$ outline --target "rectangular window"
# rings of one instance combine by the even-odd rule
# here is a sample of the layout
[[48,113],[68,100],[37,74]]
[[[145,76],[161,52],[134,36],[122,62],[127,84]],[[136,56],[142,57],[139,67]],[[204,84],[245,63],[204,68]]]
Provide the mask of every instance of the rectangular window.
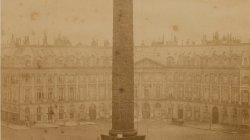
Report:
[[36,83],[39,84],[43,83],[42,82],[42,79],[40,75],[38,75],[36,79]]
[[240,97],[239,87],[232,87],[231,92],[231,99],[232,103],[237,104],[239,103]]
[[59,119],[63,119],[64,117],[64,113],[59,113]]
[[59,108],[59,119],[63,119],[64,117],[64,108],[65,107],[61,106]]
[[30,96],[31,94],[30,89],[27,88],[27,90],[26,88],[24,92],[26,93],[24,93],[25,97],[25,103],[29,103],[30,101]]
[[37,121],[41,121],[41,114],[38,114],[37,117]]
[[53,98],[54,94],[53,96],[54,93],[53,88],[48,88],[48,100],[53,100],[54,96]]
[[41,121],[41,115],[42,111],[41,113],[41,107],[38,107],[37,110],[37,121]]
[[172,85],[170,88],[169,86],[168,94],[169,92],[169,97],[172,98],[174,98],[174,92],[173,94],[174,90],[174,87]]
[[8,84],[8,76],[4,76],[4,82],[2,83],[7,84]]
[[48,75],[48,83],[51,84],[53,83],[53,75]]
[[53,116],[53,111],[52,107],[49,107],[48,110],[48,120],[51,121]]
[[161,94],[161,92],[160,85],[156,85],[156,98],[160,98]]
[[81,100],[86,100],[87,99],[87,95],[86,86],[81,86],[79,87],[80,93],[79,92]]
[[179,98],[182,99],[184,95],[184,85],[179,85]]
[[64,89],[65,88],[61,87],[58,89],[59,101],[60,101],[64,100],[64,96],[65,92],[64,94]]
[[43,93],[42,88],[38,88],[37,91],[37,99],[38,101],[42,101],[44,98],[44,97]]
[[70,112],[70,119],[73,119],[74,117],[74,112]]
[[212,89],[212,97],[213,101],[218,101],[220,97],[219,93],[220,95],[220,90],[219,86],[213,86]]
[[149,89],[150,91],[149,87],[145,86],[144,89],[144,97],[145,99],[149,99]]
[[[24,74],[23,76],[25,84],[31,83],[30,82],[30,80],[31,78],[29,74]],[[15,78],[13,77],[11,79],[13,83],[15,80]]]
[[232,80],[232,83],[236,85],[237,84],[239,84],[239,77],[238,76],[234,76]]
[[105,85],[103,84],[99,86],[99,95],[101,100],[105,99],[105,91],[106,93]]
[[187,100],[191,100],[192,98],[192,85],[186,85],[185,93],[185,97]]
[[71,75],[69,76],[68,77],[68,83],[74,83],[75,81],[75,77]]
[[248,105],[249,99],[249,91],[247,90],[243,90],[242,93],[242,99],[241,97],[242,101],[243,106],[244,105]]
[[136,100],[138,97],[138,92],[139,88],[138,90],[138,84],[136,84],[134,88],[134,94],[135,92],[134,97]]
[[223,86],[221,90],[221,93],[222,97],[221,97],[223,102],[228,102],[230,98],[230,94],[229,87]]
[[91,100],[95,100],[96,98],[96,85],[92,84],[89,84],[88,91],[88,95],[89,95]]
[[63,84],[64,82],[64,76],[63,75],[59,75],[58,78],[58,82],[59,84]]
[[72,87],[70,87],[69,90],[69,98],[70,100],[74,100],[75,96],[75,89]]
[[210,89],[207,85],[205,88],[204,86],[204,92],[203,90],[204,97],[203,97],[205,101],[208,101],[209,99],[209,95]]

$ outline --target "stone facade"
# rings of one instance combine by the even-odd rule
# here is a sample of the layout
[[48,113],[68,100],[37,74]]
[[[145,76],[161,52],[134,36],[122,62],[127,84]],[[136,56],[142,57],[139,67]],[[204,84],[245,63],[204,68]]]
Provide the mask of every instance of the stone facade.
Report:
[[[238,125],[250,125],[250,96],[249,92],[250,80],[250,56],[246,53],[250,46],[242,46],[206,46],[178,48],[174,47],[167,48],[144,47],[135,49],[135,89],[135,117],[141,119],[170,119],[174,118],[186,121],[208,122]],[[48,122],[54,123],[73,120],[91,120],[111,117],[111,78],[111,48],[87,48],[71,47],[19,46],[17,47],[7,47],[2,49],[2,109],[2,120],[10,122],[23,124],[26,122]],[[83,54],[78,52],[87,52]]]

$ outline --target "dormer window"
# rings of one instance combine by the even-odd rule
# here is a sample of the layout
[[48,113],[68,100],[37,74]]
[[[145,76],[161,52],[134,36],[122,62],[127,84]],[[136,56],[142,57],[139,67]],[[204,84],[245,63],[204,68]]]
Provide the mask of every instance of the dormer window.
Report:
[[53,77],[54,76],[50,75],[48,77],[48,83],[53,83]]
[[60,83],[60,84],[64,83],[64,76],[63,75],[59,75],[58,78],[58,83]]
[[249,86],[250,82],[250,77],[246,76],[244,76],[241,81],[242,84],[248,84]]
[[172,57],[168,57],[167,60],[167,65],[171,65],[169,66],[174,65],[174,58]]
[[247,65],[248,64],[248,60],[246,56],[243,60],[243,65]]

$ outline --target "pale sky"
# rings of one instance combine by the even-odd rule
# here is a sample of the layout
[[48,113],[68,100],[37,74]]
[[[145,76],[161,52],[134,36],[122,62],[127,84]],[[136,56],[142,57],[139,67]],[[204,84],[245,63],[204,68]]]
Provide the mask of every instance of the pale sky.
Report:
[[[250,0],[134,0],[134,25],[135,43],[140,44],[143,40],[147,43],[161,40],[164,33],[166,39],[170,39],[172,34],[176,34],[179,40],[185,39],[200,41],[203,34],[208,34],[208,37],[211,37],[212,33],[217,31],[223,34],[232,33],[246,43],[250,38]],[[2,0],[2,31],[3,39],[9,38],[13,32],[13,34],[20,37],[26,35],[31,35],[31,40],[36,41],[42,37],[44,32],[47,32],[50,42],[52,43],[53,38],[60,33],[68,37],[73,43],[80,42],[84,44],[89,44],[92,39],[97,39],[101,44],[103,40],[112,40],[112,0]],[[173,26],[178,26],[178,31],[173,31]]]

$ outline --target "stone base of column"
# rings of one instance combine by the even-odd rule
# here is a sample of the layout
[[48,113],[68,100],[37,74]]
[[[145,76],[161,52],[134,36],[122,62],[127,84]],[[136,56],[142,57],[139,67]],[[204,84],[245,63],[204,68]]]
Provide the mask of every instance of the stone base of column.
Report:
[[134,136],[124,137],[120,138],[115,136],[101,135],[101,140],[145,140],[145,136],[141,135],[143,136]]
[[109,135],[112,136],[118,136],[120,134],[124,135],[122,136],[124,137],[137,136],[137,132],[135,129],[125,130],[120,131],[122,130],[116,130],[112,129],[109,131]]

